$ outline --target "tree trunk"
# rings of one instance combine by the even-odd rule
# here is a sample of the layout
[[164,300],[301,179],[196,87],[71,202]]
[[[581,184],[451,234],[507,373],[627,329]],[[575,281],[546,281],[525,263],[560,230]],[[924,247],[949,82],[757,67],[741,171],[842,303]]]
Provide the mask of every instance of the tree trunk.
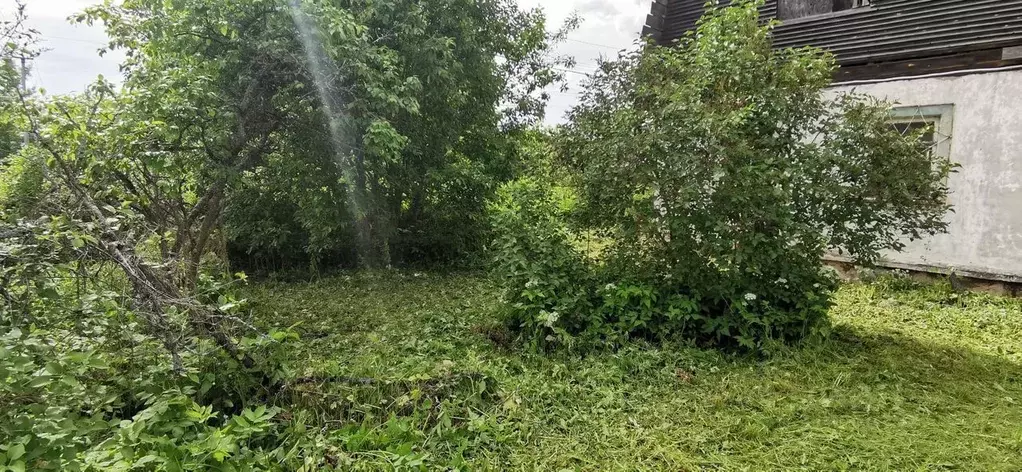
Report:
[[215,228],[219,225],[223,212],[224,186],[217,186],[211,197],[197,234],[192,239],[192,243],[188,248],[185,271],[182,281],[184,287],[191,289],[195,287],[202,258],[206,254],[211,236]]

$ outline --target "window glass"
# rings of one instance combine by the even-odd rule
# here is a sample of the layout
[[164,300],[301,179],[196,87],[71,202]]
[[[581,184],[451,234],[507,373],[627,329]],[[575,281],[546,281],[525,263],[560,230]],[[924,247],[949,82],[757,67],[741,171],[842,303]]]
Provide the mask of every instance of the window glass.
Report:
[[954,105],[933,105],[931,106],[917,106],[899,107],[892,110],[890,124],[903,135],[922,129],[927,129],[922,139],[929,147],[931,154],[950,158]]
[[778,5],[778,17],[783,20],[809,17],[869,6],[871,2],[870,0],[779,0]]

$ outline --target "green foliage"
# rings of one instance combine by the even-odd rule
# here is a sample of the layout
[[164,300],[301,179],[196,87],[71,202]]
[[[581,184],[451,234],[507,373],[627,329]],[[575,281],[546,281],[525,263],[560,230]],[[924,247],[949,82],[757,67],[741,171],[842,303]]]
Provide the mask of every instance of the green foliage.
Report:
[[[0,165],[4,165],[8,163],[21,147],[22,143],[22,132],[23,128],[17,120],[17,114],[13,112],[13,104],[3,102],[7,99],[0,98]],[[9,87],[2,76],[7,73],[6,67],[0,64],[0,94],[9,93],[10,88],[3,92],[2,88]]]
[[[962,302],[947,303],[950,287],[891,282],[845,285],[837,291],[831,311],[835,334],[818,344],[778,348],[770,355],[735,355],[682,343],[631,342],[616,350],[592,350],[578,356],[566,350],[538,355],[517,349],[499,330],[503,304],[490,278],[479,275],[396,272],[349,273],[305,283],[255,283],[243,292],[263,322],[296,327],[303,337],[287,354],[301,361],[304,376],[325,378],[341,375],[380,379],[377,384],[306,383],[296,404],[314,404],[346,447],[338,462],[356,470],[394,470],[401,461],[426,456],[426,468],[472,470],[944,470],[1014,470],[1020,450],[1022,380],[1022,304],[1016,299],[961,293]],[[439,423],[422,420],[443,411],[451,418],[451,426],[432,429]],[[419,406],[412,411],[414,389],[420,389]],[[478,394],[481,380],[488,394]]]
[[278,409],[261,407],[253,410],[247,409],[226,421],[221,427],[210,425],[221,418],[209,408],[196,404],[189,396],[195,392],[166,392],[163,397],[151,399],[152,404],[128,421],[122,421],[113,435],[87,453],[84,458],[88,469],[106,471],[135,470],[175,471],[212,469],[225,471],[274,470],[274,457],[255,444],[269,435],[276,426],[271,420],[280,413]]
[[595,320],[585,318],[592,312],[592,294],[588,291],[590,275],[583,256],[570,242],[570,232],[564,221],[565,200],[556,198],[551,190],[540,181],[526,179],[510,183],[501,188],[495,201],[491,206],[491,223],[497,235],[492,245],[494,256],[494,271],[502,280],[505,287],[504,297],[510,305],[512,322],[518,325],[534,342],[543,343],[586,330]]
[[21,147],[24,125],[18,112],[19,100],[19,90],[21,83],[21,73],[16,64],[30,59],[37,53],[33,48],[37,32],[29,28],[26,23],[27,17],[25,13],[26,4],[24,0],[15,0],[9,4],[0,20],[0,168],[2,168],[17,151]]
[[[946,230],[946,179],[953,166],[944,158],[930,156],[916,135],[903,137],[887,123],[890,105],[862,96],[825,94],[834,66],[833,58],[816,49],[774,50],[771,43],[771,25],[760,25],[756,2],[737,2],[732,7],[712,9],[700,22],[697,31],[673,47],[649,46],[601,66],[559,138],[563,163],[578,190],[579,208],[575,217],[576,234],[597,239],[604,245],[600,263],[584,277],[566,270],[560,277],[572,281],[573,290],[595,297],[593,303],[571,307],[582,312],[557,314],[566,318],[587,320],[568,333],[595,332],[613,341],[626,336],[679,336],[763,350],[769,342],[797,340],[829,332],[826,316],[836,280],[820,266],[826,249],[847,252],[865,264],[875,260],[883,249],[902,249],[903,241]],[[505,253],[537,253],[527,245],[569,239],[563,232],[539,241],[522,238],[510,228],[515,247],[504,246]],[[544,293],[552,298],[536,302],[522,318],[544,317],[561,294]],[[508,278],[509,292],[525,290],[518,279]]]
[[[206,469],[225,470],[295,470],[287,465],[324,465],[304,442],[314,439],[275,418],[281,410],[262,406],[244,410],[233,416],[216,412],[195,402],[198,386],[175,387],[155,395],[146,392],[141,384],[129,382],[130,372],[115,373],[110,353],[97,351],[65,351],[70,340],[39,331],[26,333],[14,328],[0,339],[0,372],[5,380],[0,386],[0,398],[4,399],[0,432],[0,465],[7,470],[137,470],[174,471]],[[129,419],[118,420],[119,416],[130,411],[126,398],[145,403],[145,408]]]
[[[282,268],[348,265],[367,256],[359,244],[369,244],[376,266],[400,265],[461,264],[474,257],[489,237],[484,205],[499,183],[509,179],[517,163],[515,137],[519,129],[540,119],[545,101],[538,91],[561,76],[546,57],[550,42],[541,13],[524,11],[506,0],[418,2],[392,0],[381,2],[345,1],[304,3],[329,62],[327,84],[301,72],[295,75],[304,90],[325,91],[334,111],[315,101],[306,105],[316,112],[299,117],[274,154],[243,177],[232,198],[243,203],[229,205],[226,219],[235,261],[244,266]],[[342,142],[327,133],[336,125]]]
[[[288,1],[132,0],[93,6],[74,20],[106,26],[111,47],[125,51],[124,83],[118,88],[100,78],[82,94],[49,98],[29,92],[12,102],[9,67],[4,66],[1,119],[28,130],[33,143],[11,161],[5,153],[0,176],[0,333],[1,418],[0,467],[4,470],[319,470],[360,468],[365,463],[423,470],[437,464],[460,467],[460,442],[483,443],[499,424],[473,414],[493,399],[487,376],[441,366],[426,377],[374,380],[361,392],[306,390],[320,382],[346,386],[351,378],[300,378],[287,354],[297,335],[288,329],[253,325],[220,250],[230,236],[252,247],[305,255],[314,267],[331,251],[356,252],[360,264],[387,266],[395,249],[407,260],[446,259],[471,253],[486,239],[485,201],[499,182],[509,179],[517,164],[513,133],[542,117],[542,88],[559,77],[546,57],[550,40],[539,12],[522,12],[512,1],[308,1],[300,6],[316,19],[314,39],[322,47],[330,78],[311,73]],[[318,415],[336,404],[314,396],[324,393],[350,409],[342,427]],[[421,451],[428,440],[452,445],[448,455],[439,461]],[[267,216],[281,221],[290,233],[264,230]],[[4,45],[3,58],[29,49]],[[6,116],[13,102],[17,116]]]
[[[533,345],[602,341],[618,344],[632,337],[666,339],[724,333],[743,323],[764,327],[759,331],[737,331],[738,341],[746,347],[753,348],[755,339],[774,337],[770,331],[783,329],[790,318],[789,313],[774,309],[754,295],[746,295],[733,302],[729,316],[724,317],[708,312],[698,298],[683,291],[669,292],[671,285],[636,276],[622,282],[618,266],[600,265],[586,258],[566,223],[572,199],[562,195],[534,180],[526,179],[503,186],[491,208],[492,224],[498,236],[493,243],[494,271],[505,288],[504,297],[509,307],[510,320]],[[826,299],[819,299],[816,306],[804,305],[807,310],[817,310],[817,316],[822,316],[830,305]],[[833,283],[823,278],[808,281],[814,283]],[[783,280],[779,282],[787,290],[791,282]],[[796,316],[794,323],[802,323]]]
[[[77,19],[105,23],[113,46],[127,52],[122,88],[100,80],[81,95],[51,98],[11,96],[12,68],[0,69],[0,465],[0,470],[421,470],[791,468],[1008,468],[1019,451],[1019,325],[1006,315],[1017,303],[891,283],[851,287],[837,297],[839,336],[805,349],[766,345],[767,340],[824,332],[834,281],[815,266],[824,247],[839,247],[868,260],[900,239],[939,230],[947,165],[920,158],[916,141],[891,138],[884,105],[853,98],[820,99],[831,64],[808,51],[773,53],[751,7],[719,11],[677,52],[654,49],[606,66],[560,142],[567,166],[555,165],[549,136],[522,129],[542,117],[543,87],[557,80],[543,17],[505,0],[311,0],[299,4],[313,24],[329,77],[312,73],[288,1],[127,0],[94,6]],[[470,254],[490,240],[491,225],[498,231],[493,247],[513,321],[537,347],[608,340],[621,349],[572,357],[570,350],[546,356],[517,352],[490,283],[471,275],[367,272],[304,284],[244,285],[244,274],[229,275],[221,249],[230,239],[236,252],[270,259],[269,266],[444,261]],[[695,349],[678,337],[769,348],[772,357],[746,358]],[[31,34],[0,30],[0,58],[30,52]],[[9,155],[7,143],[21,128],[30,130],[34,144]]]
[[[304,465],[315,471],[326,467],[323,448],[316,445],[317,436],[301,424],[275,420],[280,408],[264,405],[266,389],[257,379],[266,378],[278,385],[290,371],[274,360],[283,358],[284,343],[295,341],[293,334],[278,329],[254,338],[242,338],[239,345],[262,361],[248,369],[238,360],[222,354],[208,341],[196,338],[184,360],[185,376],[172,371],[159,344],[146,334],[145,314],[132,311],[116,273],[91,260],[86,248],[96,243],[76,225],[58,218],[0,226],[4,238],[0,247],[0,399],[0,470],[193,470],[210,467],[222,470],[293,470]],[[243,302],[232,296],[228,287],[207,278],[202,281],[202,295],[219,303],[222,316],[245,316],[237,309]],[[185,325],[180,313],[167,313],[170,319]]]
[[[493,325],[500,322],[501,305],[494,286],[485,277],[388,271],[350,274],[309,283],[263,283],[244,288],[235,300],[250,300],[255,324],[269,331],[291,327],[302,336],[274,351],[280,362],[294,366],[289,389],[269,398],[257,392],[224,394],[239,384],[222,356],[188,360],[188,378],[173,378],[158,347],[140,342],[136,324],[114,317],[107,329],[69,323],[72,332],[22,330],[16,339],[5,326],[1,352],[0,454],[24,449],[25,470],[108,470],[120,461],[146,461],[137,470],[175,470],[170,458],[216,470],[342,470],[699,469],[810,470],[850,468],[904,470],[947,467],[1010,471],[1020,450],[1018,427],[1022,414],[1015,399],[1022,397],[1022,327],[1018,300],[965,293],[951,303],[949,285],[929,286],[886,277],[874,284],[845,286],[838,291],[832,312],[836,335],[818,345],[778,350],[769,356],[740,356],[678,344],[629,343],[616,351],[592,351],[581,357],[562,352],[540,356],[515,350]],[[27,390],[44,403],[26,406],[6,399],[40,376],[43,388]],[[39,428],[40,438],[56,423],[59,437],[42,440],[26,427]],[[98,422],[88,416],[93,406],[105,413]],[[61,353],[92,353],[85,362]],[[81,318],[81,313],[70,309],[68,320]],[[259,430],[237,428],[242,421]],[[227,454],[220,463],[212,454]]]
[[74,470],[77,463],[76,453],[87,446],[91,435],[107,428],[106,416],[118,398],[109,387],[93,380],[97,374],[102,376],[109,368],[106,355],[95,351],[60,352],[60,346],[52,334],[40,331],[24,332],[19,329],[2,326],[3,333],[0,338],[0,398],[4,406],[0,411],[0,467],[10,471],[39,470]]
[[460,263],[475,255],[488,237],[484,205],[499,183],[509,179],[516,164],[515,133],[541,119],[545,102],[541,89],[562,77],[548,57],[552,38],[539,11],[523,11],[511,0],[379,1],[303,1],[262,0],[246,2],[139,0],[90,8],[78,20],[106,25],[113,46],[127,53],[125,86],[112,105],[119,118],[106,155],[89,157],[107,163],[94,186],[120,190],[154,222],[153,237],[195,266],[212,239],[202,222],[222,219],[234,262],[243,268],[279,268],[366,265]]
[[21,57],[30,58],[33,53],[28,48],[32,41],[31,31],[25,25],[24,1],[19,0],[15,2],[14,14],[9,18],[0,18],[0,209],[7,209],[11,206],[17,207],[29,203],[35,195],[29,187],[32,183],[38,185],[34,192],[40,192],[41,176],[32,175],[32,170],[26,168],[26,157],[18,154],[23,138],[22,133],[25,128],[19,109],[20,72],[15,65]]
[[[301,362],[303,383],[295,386],[291,402],[316,410],[318,420],[330,426],[330,442],[339,448],[334,455],[342,470],[484,470],[491,468],[479,460],[485,451],[498,451],[519,432],[491,411],[512,397],[496,380],[507,375],[500,365],[486,365],[485,354],[465,349],[478,344],[478,336],[472,333],[474,324],[493,313],[492,287],[469,275],[440,276],[407,272],[361,272],[307,284],[259,283],[244,291],[262,321],[275,326],[294,326],[302,335],[302,341],[291,348],[287,358]],[[337,330],[338,325],[358,326],[351,330]]]
[[43,155],[33,148],[27,148],[9,157],[0,168],[0,209],[4,210],[8,219],[15,219],[21,217],[31,217],[39,214],[38,206],[44,199],[46,188],[44,180],[44,173],[45,165]]

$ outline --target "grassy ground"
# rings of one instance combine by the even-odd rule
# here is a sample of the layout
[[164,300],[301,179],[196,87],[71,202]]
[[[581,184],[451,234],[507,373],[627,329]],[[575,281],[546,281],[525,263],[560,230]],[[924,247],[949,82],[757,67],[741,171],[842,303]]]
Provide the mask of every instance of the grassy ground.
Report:
[[368,467],[400,467],[401,461],[422,460],[430,467],[452,465],[470,469],[538,470],[1022,470],[1022,302],[982,295],[957,296],[942,286],[921,287],[893,279],[842,287],[832,314],[837,334],[822,344],[791,349],[766,358],[727,354],[684,346],[635,345],[617,352],[539,355],[526,353],[505,342],[504,333],[492,329],[500,309],[495,289],[479,276],[392,273],[343,276],[307,283],[262,283],[247,293],[263,325],[294,326],[303,338],[291,351],[300,375],[376,378],[370,386],[355,380],[312,383],[296,388],[296,402],[317,411],[320,423],[335,430],[347,459]]

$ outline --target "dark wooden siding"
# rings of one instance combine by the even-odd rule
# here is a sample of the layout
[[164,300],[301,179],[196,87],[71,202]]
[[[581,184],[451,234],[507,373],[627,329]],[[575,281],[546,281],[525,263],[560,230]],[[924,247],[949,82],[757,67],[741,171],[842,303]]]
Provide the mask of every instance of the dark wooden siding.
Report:
[[[775,45],[781,47],[812,45],[825,48],[834,53],[842,67],[891,61],[959,54],[975,51],[988,51],[996,48],[1022,45],[1022,0],[873,0],[873,5],[826,15],[790,20],[778,26],[774,33]],[[697,20],[703,13],[705,0],[656,0],[660,5],[650,16],[646,32],[655,36],[660,43],[668,44],[693,28]],[[765,19],[776,16],[777,0],[768,0],[760,12]]]
[[[696,22],[704,13],[707,0],[654,0],[651,13],[647,18],[647,24],[643,31],[643,35],[651,35],[662,44],[668,44],[674,40],[680,38],[685,32],[695,28]],[[776,0],[768,0],[761,10],[761,15],[764,19],[776,17]],[[722,5],[730,3],[730,0],[717,0],[718,4]]]

